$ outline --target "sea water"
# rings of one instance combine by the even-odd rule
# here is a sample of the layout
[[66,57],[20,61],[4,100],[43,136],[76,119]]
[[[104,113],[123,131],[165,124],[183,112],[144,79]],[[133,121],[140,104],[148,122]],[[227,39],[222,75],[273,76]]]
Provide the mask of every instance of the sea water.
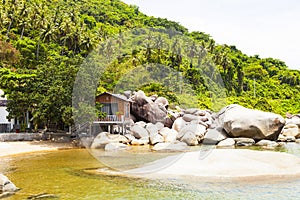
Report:
[[[48,152],[21,155],[7,158],[1,158],[0,168],[21,190],[14,195],[6,199],[33,199],[42,195],[50,197],[45,199],[112,199],[224,199],[296,199],[300,197],[300,179],[281,180],[261,180],[257,182],[236,181],[206,182],[198,178],[176,179],[171,177],[166,180],[153,180],[101,173],[89,173],[98,169],[107,169],[108,167],[95,158],[85,149],[73,149]],[[287,151],[300,157],[300,150],[299,145],[288,145]],[[154,154],[150,151],[149,154]]]

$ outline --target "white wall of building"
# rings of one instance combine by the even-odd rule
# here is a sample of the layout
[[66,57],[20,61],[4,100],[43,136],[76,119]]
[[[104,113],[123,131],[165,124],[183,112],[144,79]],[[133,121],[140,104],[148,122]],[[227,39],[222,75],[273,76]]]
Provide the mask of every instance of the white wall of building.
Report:
[[[3,124],[11,124],[10,125],[11,129],[13,125],[7,118],[8,114],[9,114],[6,109],[8,107],[1,105],[0,106],[0,124],[2,124],[1,126],[5,126],[7,126]],[[0,104],[3,104],[3,100],[4,101],[8,100],[4,97],[1,96],[5,93],[0,89],[0,100],[2,103]],[[2,129],[4,128],[2,127],[1,127],[1,131],[4,131]]]
[[[7,118],[6,118],[8,115],[9,114],[6,109],[8,107],[0,106],[0,123],[7,123],[9,122]],[[4,94],[4,93],[0,88],[0,100],[8,100],[4,97],[1,96]]]

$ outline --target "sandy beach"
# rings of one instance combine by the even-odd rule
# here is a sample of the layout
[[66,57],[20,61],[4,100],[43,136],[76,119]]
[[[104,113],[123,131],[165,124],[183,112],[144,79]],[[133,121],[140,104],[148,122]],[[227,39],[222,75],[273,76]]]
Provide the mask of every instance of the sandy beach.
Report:
[[[264,178],[262,177],[283,178],[300,178],[300,158],[287,153],[267,151],[258,151],[243,149],[213,149],[207,156],[202,158],[199,151],[182,153],[177,155],[164,158],[148,164],[143,167],[127,171],[125,171],[125,174],[150,178],[177,177],[195,177],[207,179],[225,179],[229,178],[234,179],[247,179],[245,180]],[[32,142],[0,142],[0,157],[6,157],[26,153],[30,153],[42,151],[52,151],[61,149],[72,148],[72,144],[34,141]]]
[[72,144],[66,143],[55,143],[47,141],[33,141],[31,142],[0,142],[0,157],[4,157],[9,156],[26,153],[30,153],[40,151],[51,151],[68,148],[72,148]]

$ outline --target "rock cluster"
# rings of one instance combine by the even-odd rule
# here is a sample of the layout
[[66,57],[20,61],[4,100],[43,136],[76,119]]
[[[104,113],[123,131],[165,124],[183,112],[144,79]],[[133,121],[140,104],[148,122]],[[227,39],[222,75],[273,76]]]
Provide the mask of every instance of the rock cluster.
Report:
[[286,142],[294,142],[298,139],[300,138],[300,114],[298,115],[287,115],[286,123],[281,132],[278,138],[279,141]]
[[285,119],[281,116],[277,114],[251,109],[235,104],[230,105],[223,108],[217,113],[213,113],[208,110],[201,110],[196,108],[182,109],[178,107],[174,110],[168,110],[169,104],[167,98],[155,96],[147,97],[143,91],[137,91],[131,98],[131,102],[132,121],[125,135],[116,135],[105,132],[98,134],[94,139],[90,148],[101,148],[107,151],[120,150],[128,150],[133,145],[152,145],[152,150],[159,151],[163,150],[168,151],[182,151],[186,150],[188,146],[194,146],[199,144],[216,145],[221,148],[225,148],[239,146],[250,146],[255,145],[270,149],[277,147],[281,141],[287,142],[294,141],[300,137],[300,115],[295,115]]

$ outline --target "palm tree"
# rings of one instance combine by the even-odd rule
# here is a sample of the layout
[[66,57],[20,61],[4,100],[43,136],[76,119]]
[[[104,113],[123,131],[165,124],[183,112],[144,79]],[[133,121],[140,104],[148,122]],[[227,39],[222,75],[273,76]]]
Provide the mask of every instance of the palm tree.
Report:
[[7,28],[6,37],[9,38],[9,34],[13,23],[14,23],[15,17],[15,15],[17,11],[18,5],[16,1],[14,0],[12,0],[11,4],[9,5],[10,4],[6,5],[10,7],[11,8],[7,10],[7,16],[9,23]]
[[164,44],[164,40],[161,35],[160,33],[155,40],[154,48],[157,49],[157,58],[156,62],[159,63],[161,63],[161,50],[164,46],[165,42]]
[[197,51],[197,47],[194,41],[193,41],[192,45],[188,44],[187,50],[187,54],[190,60],[190,64],[192,65],[193,61],[193,59],[196,55]]
[[118,45],[118,56],[120,56],[121,50],[124,40],[124,38],[121,30],[119,30],[119,32],[118,36],[116,40],[116,44]]

